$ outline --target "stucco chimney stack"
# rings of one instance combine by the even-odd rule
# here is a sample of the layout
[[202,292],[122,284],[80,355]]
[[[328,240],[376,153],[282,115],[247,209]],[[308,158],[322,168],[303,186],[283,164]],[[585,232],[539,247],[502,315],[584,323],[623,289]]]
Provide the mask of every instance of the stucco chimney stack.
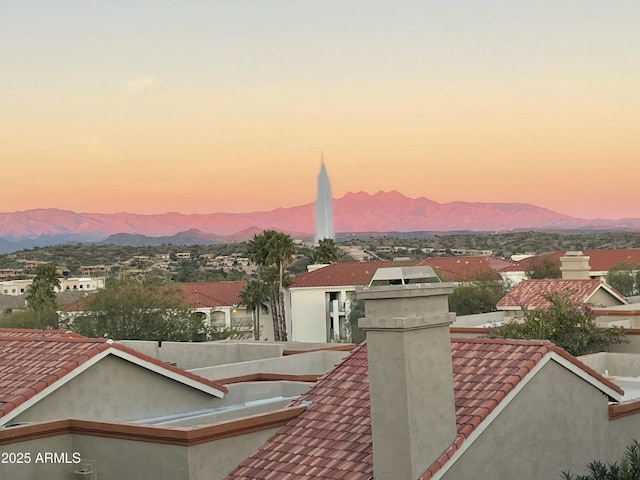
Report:
[[455,317],[448,309],[448,296],[453,290],[453,283],[415,283],[418,279],[396,281],[388,279],[389,269],[379,269],[376,275],[386,270],[387,285],[374,285],[358,290],[358,297],[365,300],[366,318],[360,319],[359,324],[367,333],[368,364],[372,423],[374,476],[376,480],[416,480],[451,446],[456,436],[456,424],[450,337],[449,328]]
[[582,251],[567,251],[564,256],[560,258],[561,265],[560,270],[561,270],[563,279],[590,279],[590,265],[589,263],[590,257],[583,255]]

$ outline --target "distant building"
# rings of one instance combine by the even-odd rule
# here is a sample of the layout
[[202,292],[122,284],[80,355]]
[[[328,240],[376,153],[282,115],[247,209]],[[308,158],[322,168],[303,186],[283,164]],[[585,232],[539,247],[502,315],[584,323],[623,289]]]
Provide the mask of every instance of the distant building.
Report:
[[[245,333],[249,336],[253,335],[252,315],[241,302],[240,294],[246,285],[246,281],[220,281],[218,282],[192,282],[179,284],[184,293],[187,305],[204,316],[211,324],[235,329],[240,332]],[[273,340],[273,324],[270,312],[260,312],[260,322],[261,326],[260,339]]]
[[[349,328],[347,321],[356,287],[369,284],[374,273],[380,267],[399,265],[389,261],[369,261],[367,262],[341,262],[333,264],[310,267],[308,272],[296,276],[285,294],[289,300],[291,321],[290,336],[291,341],[309,341],[314,342],[337,341],[347,341]],[[501,280],[500,274],[496,272],[513,262],[495,257],[482,255],[465,257],[438,257],[400,262],[404,265],[431,266],[441,279],[458,283],[478,278]]]
[[562,278],[558,279],[526,279],[521,281],[497,303],[497,309],[511,316],[522,315],[527,310],[546,308],[551,303],[545,298],[545,294],[556,294],[567,295],[573,302],[581,304],[589,304],[599,307],[612,307],[629,304],[625,297],[605,282],[603,277],[591,278],[590,256],[586,256],[580,251],[570,252],[559,258]]
[[[573,261],[580,267],[578,268],[587,270],[586,274],[578,278],[588,278],[597,279],[606,278],[608,271],[617,266],[624,264],[631,266],[635,266],[640,265],[640,248],[627,248],[623,249],[589,249],[578,252],[555,251],[550,253],[535,255],[528,255],[524,258],[514,257],[515,263],[501,270],[500,273],[504,279],[515,285],[526,278],[526,273],[535,263],[541,259],[549,259],[560,264],[561,257],[572,256],[583,257],[582,259]],[[640,270],[634,268],[635,272]]]
[[[60,278],[60,287],[53,290],[57,293],[68,291],[95,291],[105,287],[105,278],[74,277],[72,278]],[[32,279],[23,279],[19,280],[12,280],[0,282],[0,294],[17,296],[26,294],[33,281]]]
[[83,277],[100,277],[105,276],[110,272],[110,267],[105,265],[90,265],[86,266],[80,266],[80,275]]

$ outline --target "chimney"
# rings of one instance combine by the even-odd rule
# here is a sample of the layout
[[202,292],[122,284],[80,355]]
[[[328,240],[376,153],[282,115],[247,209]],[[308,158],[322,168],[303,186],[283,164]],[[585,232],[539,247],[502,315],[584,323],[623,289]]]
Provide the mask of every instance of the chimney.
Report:
[[590,265],[589,263],[590,257],[583,255],[582,251],[567,251],[564,256],[560,258],[561,265],[560,270],[561,270],[563,279],[590,279]]
[[431,267],[420,267],[430,270],[428,283],[414,283],[403,280],[388,280],[384,286],[375,277],[388,278],[390,269],[381,268],[376,273],[371,286],[358,289],[358,298],[365,299],[366,317],[359,320],[359,326],[367,332],[368,362],[373,448],[374,479],[379,480],[417,480],[449,448],[456,438],[456,424],[449,325],[454,322],[455,314],[448,312],[448,296],[453,290],[453,283],[440,283]]

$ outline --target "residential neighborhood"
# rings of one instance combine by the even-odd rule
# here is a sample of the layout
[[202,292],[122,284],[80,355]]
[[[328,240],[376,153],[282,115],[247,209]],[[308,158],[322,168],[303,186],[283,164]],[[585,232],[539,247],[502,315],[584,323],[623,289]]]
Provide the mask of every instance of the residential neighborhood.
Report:
[[[640,426],[640,248],[553,251],[537,255],[497,256],[490,250],[458,249],[454,252],[381,246],[377,251],[340,246],[330,237],[306,246],[283,233],[267,229],[248,242],[240,255],[202,257],[201,267],[241,268],[245,274],[233,279],[179,281],[162,274],[173,264],[193,267],[189,250],[156,257],[136,255],[115,275],[103,264],[81,267],[86,277],[71,277],[63,265],[33,261],[25,278],[8,278],[0,284],[0,450],[9,461],[0,463],[0,478],[102,479],[267,480],[275,479],[408,480],[486,478],[554,479],[564,472],[583,472],[595,458],[612,463],[636,439]],[[53,451],[66,461],[44,463],[33,460]]]
[[[366,316],[358,321],[368,340],[361,344],[296,339],[302,329],[311,338],[314,330],[291,318],[292,341],[230,340],[188,343],[88,338],[66,329],[0,329],[0,449],[8,453],[58,451],[77,456],[78,463],[1,465],[3,478],[114,478],[252,479],[291,478],[415,479],[504,478],[553,478],[563,471],[581,472],[593,458],[613,461],[636,437],[640,419],[640,334],[632,328],[627,329],[628,343],[614,345],[611,351],[576,357],[547,340],[488,338],[484,326],[456,328],[457,318],[448,308],[448,298],[469,272],[469,264],[484,270],[486,262],[462,260],[457,281],[443,281],[437,268],[417,262],[365,262],[325,265],[300,276],[288,301],[309,302],[308,311],[313,311],[313,296],[338,304],[337,310],[315,307],[332,315],[319,319],[318,335],[326,335],[326,328],[340,323],[341,298],[366,302]],[[193,308],[214,321],[234,323],[233,308],[240,285],[223,283],[214,288],[206,284],[181,285]],[[577,290],[574,297],[585,306],[598,290],[624,306],[633,304],[598,279],[548,279],[548,283],[587,282],[590,287]],[[567,256],[585,266],[584,256],[571,251]],[[527,309],[545,309],[541,302],[521,305]],[[308,300],[295,291],[309,289]],[[535,291],[522,298],[537,299]]]

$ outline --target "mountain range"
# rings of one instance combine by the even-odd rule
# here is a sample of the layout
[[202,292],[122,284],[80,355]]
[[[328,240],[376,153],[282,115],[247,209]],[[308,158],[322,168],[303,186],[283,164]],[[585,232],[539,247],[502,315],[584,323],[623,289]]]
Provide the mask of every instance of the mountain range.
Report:
[[[286,232],[297,238],[311,238],[315,229],[314,203],[259,212],[239,213],[183,214],[175,212],[149,215],[128,213],[80,213],[52,208],[0,213],[0,252],[9,252],[23,248],[67,242],[92,242],[134,244],[191,243],[222,243],[246,240],[264,229],[274,229]],[[616,220],[576,218],[530,204],[520,203],[457,202],[439,203],[423,197],[410,198],[396,191],[371,193],[349,193],[333,201],[335,231],[347,233],[365,232],[454,231],[506,231],[522,229],[555,230],[640,229],[640,218]]]

